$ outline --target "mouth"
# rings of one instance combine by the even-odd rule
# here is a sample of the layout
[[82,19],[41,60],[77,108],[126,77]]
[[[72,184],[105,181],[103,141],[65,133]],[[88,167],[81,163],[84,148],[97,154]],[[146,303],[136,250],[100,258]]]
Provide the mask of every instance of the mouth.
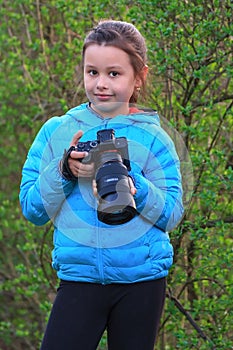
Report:
[[105,101],[111,99],[113,95],[103,94],[95,94],[95,96],[98,100]]

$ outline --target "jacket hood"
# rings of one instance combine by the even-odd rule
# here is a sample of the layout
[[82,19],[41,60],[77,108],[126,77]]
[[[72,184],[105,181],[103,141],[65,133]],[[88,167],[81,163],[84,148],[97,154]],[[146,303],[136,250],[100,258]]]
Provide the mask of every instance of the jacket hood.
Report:
[[[151,124],[155,125],[160,126],[160,119],[158,114],[155,110],[138,107],[131,107],[130,110],[131,113],[127,115],[119,115],[113,118],[104,118],[95,112],[89,105],[89,103],[85,103],[73,108],[66,113],[66,115],[76,119],[78,121],[84,122],[88,125],[93,127],[100,123],[101,119],[103,124],[104,120],[107,123],[121,124],[125,126],[128,125],[144,123],[142,124]],[[86,109],[85,118],[85,122],[83,119],[83,113]]]

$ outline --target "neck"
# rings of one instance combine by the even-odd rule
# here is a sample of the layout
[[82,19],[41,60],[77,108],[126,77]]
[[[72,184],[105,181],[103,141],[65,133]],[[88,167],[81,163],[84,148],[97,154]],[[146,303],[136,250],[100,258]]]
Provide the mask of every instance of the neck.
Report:
[[129,104],[124,102],[125,103],[121,103],[117,102],[117,103],[107,103],[95,105],[92,103],[89,104],[90,108],[98,114],[103,118],[113,118],[119,115],[128,115],[130,112],[129,108]]

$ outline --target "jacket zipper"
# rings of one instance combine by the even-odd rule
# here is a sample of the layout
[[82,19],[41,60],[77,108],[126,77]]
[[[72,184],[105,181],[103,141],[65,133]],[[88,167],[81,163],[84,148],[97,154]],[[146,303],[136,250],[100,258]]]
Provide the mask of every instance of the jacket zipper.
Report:
[[[98,218],[97,220],[97,251],[98,267],[99,271],[100,281],[102,284],[105,284],[104,270],[103,261],[103,257],[102,250],[100,242],[101,242],[100,238],[101,232],[101,230],[98,224]],[[104,128],[108,128],[108,123],[110,119],[110,118],[106,119],[105,119],[102,124],[103,124]],[[96,206],[96,213],[97,211],[97,204]]]
[[[99,273],[100,281],[103,284],[105,284],[104,270],[103,263],[103,259],[102,250],[100,242],[101,240],[100,241],[101,230],[98,223],[98,218],[97,221],[97,254],[97,261]],[[96,205],[96,213],[97,211],[97,203]]]

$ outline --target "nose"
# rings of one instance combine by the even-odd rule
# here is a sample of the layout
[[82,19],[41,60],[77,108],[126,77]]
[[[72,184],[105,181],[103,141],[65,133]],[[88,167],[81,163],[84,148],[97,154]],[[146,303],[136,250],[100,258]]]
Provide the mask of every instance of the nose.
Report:
[[103,75],[99,75],[97,82],[97,85],[96,86],[98,90],[104,90],[108,88],[107,78]]

